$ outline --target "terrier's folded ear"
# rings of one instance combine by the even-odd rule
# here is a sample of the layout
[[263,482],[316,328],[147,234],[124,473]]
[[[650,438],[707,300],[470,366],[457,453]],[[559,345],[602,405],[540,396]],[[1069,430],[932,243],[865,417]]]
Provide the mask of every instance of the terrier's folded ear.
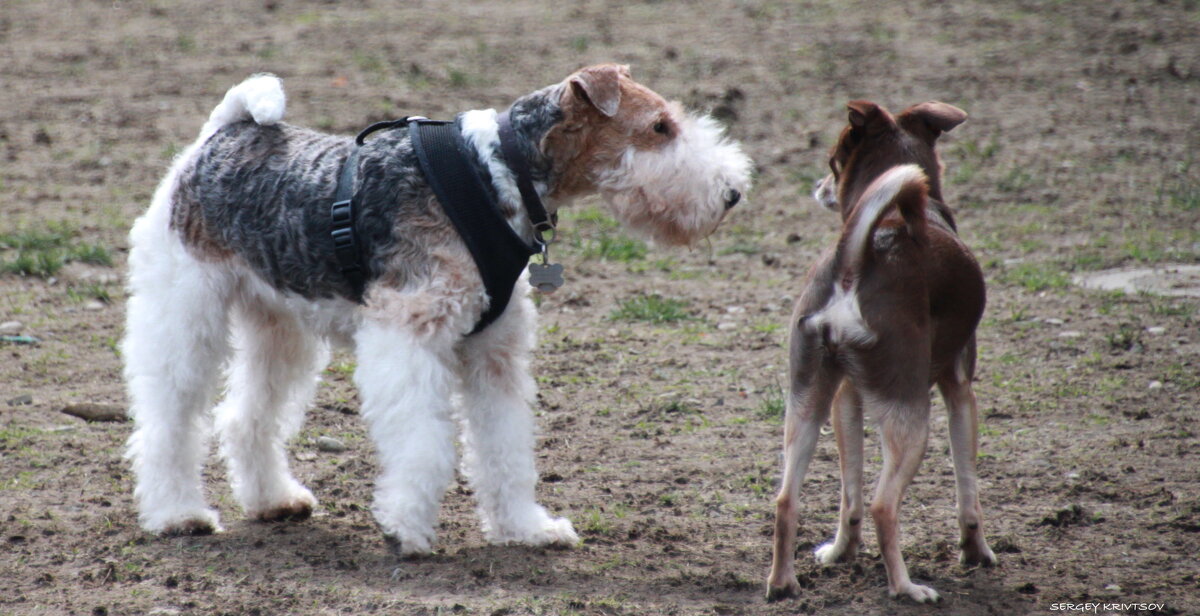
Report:
[[582,69],[570,78],[570,86],[575,96],[580,100],[589,104],[606,117],[615,117],[620,105],[621,97],[619,81],[622,76],[629,78],[629,71],[627,66],[612,64],[605,64]]

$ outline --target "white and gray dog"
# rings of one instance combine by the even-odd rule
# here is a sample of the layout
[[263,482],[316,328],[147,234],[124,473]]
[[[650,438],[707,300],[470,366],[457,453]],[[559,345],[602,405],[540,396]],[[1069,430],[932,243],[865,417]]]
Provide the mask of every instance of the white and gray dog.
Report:
[[[213,415],[234,495],[249,517],[264,521],[307,518],[317,502],[290,472],[285,442],[297,433],[332,344],[352,346],[357,356],[355,379],[382,470],[375,487],[374,517],[400,556],[431,552],[440,500],[456,469],[455,420],[462,424],[463,471],[473,488],[486,538],[497,543],[574,545],[579,540],[569,520],[553,517],[535,501],[533,382],[528,369],[535,336],[535,309],[522,282],[504,313],[483,331],[470,333],[490,303],[479,269],[422,175],[406,129],[388,130],[359,149],[358,222],[369,278],[359,299],[337,266],[329,240],[329,209],[342,165],[355,145],[352,140],[281,123],[286,100],[279,79],[260,74],[231,89],[203,127],[197,140],[177,157],[131,234],[127,335],[122,346],[136,430],[128,442],[142,527],[158,534],[204,534],[221,530],[217,512],[206,504],[202,481],[210,407],[218,391],[219,372],[227,365],[227,387]],[[508,116],[532,169],[534,185],[551,212],[578,196],[597,192],[628,228],[665,244],[686,244],[712,233],[749,183],[751,162],[710,117],[692,115],[631,79],[627,66],[590,66],[514,102]],[[508,225],[528,242],[535,237],[515,180],[500,150],[495,110],[462,112],[455,121]]]

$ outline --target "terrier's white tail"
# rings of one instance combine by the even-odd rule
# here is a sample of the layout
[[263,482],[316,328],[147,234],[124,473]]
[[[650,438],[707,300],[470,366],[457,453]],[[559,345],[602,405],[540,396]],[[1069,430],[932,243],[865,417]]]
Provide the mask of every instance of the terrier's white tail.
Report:
[[215,107],[201,131],[200,141],[203,141],[226,125],[250,119],[261,125],[270,125],[278,122],[283,118],[286,102],[281,80],[276,76],[269,74],[257,74],[228,90],[222,102]]

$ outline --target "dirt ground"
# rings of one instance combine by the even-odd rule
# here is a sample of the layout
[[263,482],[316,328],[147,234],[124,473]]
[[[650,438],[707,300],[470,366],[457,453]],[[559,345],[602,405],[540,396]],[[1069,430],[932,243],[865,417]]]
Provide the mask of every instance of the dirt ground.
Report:
[[[1196,297],[1094,291],[1072,286],[1072,276],[1108,269],[1200,263],[1200,4],[1194,0],[1061,2],[617,1],[510,2],[6,0],[0,10],[0,325],[8,339],[0,344],[0,614],[832,614],[1050,614],[1068,603],[1156,604],[1097,608],[1100,613],[1200,614],[1200,342]],[[599,60],[628,63],[641,83],[720,117],[757,163],[756,188],[712,239],[689,250],[649,247],[615,229],[599,201],[583,200],[564,212],[559,257],[567,266],[568,286],[542,301],[537,354],[540,499],[575,522],[584,544],[570,551],[491,546],[483,541],[466,483],[453,484],[445,497],[436,555],[405,563],[391,557],[368,513],[375,461],[350,380],[353,356],[335,356],[292,454],[295,471],[322,502],[307,522],[266,525],[243,520],[215,458],[206,471],[211,502],[220,508],[228,532],[203,538],[155,538],[138,529],[124,448],[129,422],[87,422],[60,412],[71,404],[126,405],[117,346],[123,330],[125,235],[175,153],[191,139],[226,89],[253,72],[272,71],[286,80],[290,121],[350,135],[372,121],[413,114],[447,119],[460,110],[495,107]],[[803,490],[798,569],[804,596],[773,605],[763,602],[779,458],[788,314],[806,269],[836,232],[836,219],[808,198],[851,98],[871,98],[894,109],[934,98],[965,108],[971,118],[944,138],[945,194],[989,278],[989,307],[979,331],[980,467],[987,534],[1002,563],[995,569],[965,569],[958,564],[945,413],[936,401],[929,452],[903,508],[903,550],[914,579],[938,588],[945,600],[931,607],[890,600],[872,529],[855,564],[822,570],[809,554],[835,531],[838,479],[833,438],[823,438]],[[69,263],[14,273],[33,237]],[[322,435],[340,439],[348,449],[334,454],[315,447]],[[870,430],[867,474],[872,482],[880,459]]]

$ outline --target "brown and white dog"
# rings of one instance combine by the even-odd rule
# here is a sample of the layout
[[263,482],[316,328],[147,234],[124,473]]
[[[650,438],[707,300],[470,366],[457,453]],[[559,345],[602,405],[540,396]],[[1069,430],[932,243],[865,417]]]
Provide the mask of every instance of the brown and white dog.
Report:
[[768,601],[796,595],[799,589],[793,565],[800,486],[832,404],[842,480],[841,505],[837,538],[815,550],[816,559],[824,565],[853,560],[861,540],[864,411],[879,422],[884,463],[871,507],[892,597],[905,595],[921,603],[940,599],[935,589],[911,582],[901,554],[898,523],[900,500],[921,463],[927,444],[931,385],[937,385],[948,408],[963,563],[991,565],[997,562],[983,535],[975,465],[977,446],[977,412],[972,386],[976,356],[975,331],[985,304],[984,280],[976,260],[957,235],[952,214],[942,201],[939,161],[934,148],[937,137],[966,120],[964,111],[941,102],[925,102],[894,116],[874,102],[850,101],[848,123],[830,154],[831,174],[818,184],[815,196],[827,207],[840,209],[844,226],[838,243],[812,268],[794,313],[790,349],[790,382],[784,440],[785,471],[777,500],[773,566],[768,582]]

